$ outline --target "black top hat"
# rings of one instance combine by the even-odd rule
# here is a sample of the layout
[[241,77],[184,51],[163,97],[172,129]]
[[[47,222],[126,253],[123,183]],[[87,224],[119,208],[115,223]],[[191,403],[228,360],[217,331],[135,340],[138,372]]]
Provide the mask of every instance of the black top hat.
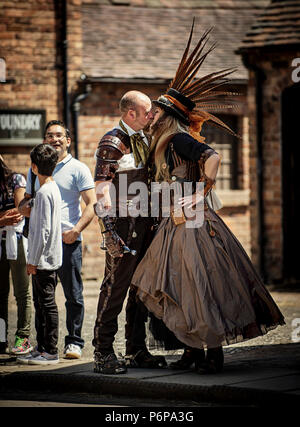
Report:
[[[175,117],[185,124],[189,126],[189,121],[188,116],[185,111],[180,109],[167,98],[163,96],[160,96],[157,101],[153,101],[153,104],[158,106],[171,115]],[[188,98],[186,97],[176,90],[171,88],[167,91],[166,95],[168,95],[175,99],[184,106],[187,110],[191,111],[195,108],[196,104]]]

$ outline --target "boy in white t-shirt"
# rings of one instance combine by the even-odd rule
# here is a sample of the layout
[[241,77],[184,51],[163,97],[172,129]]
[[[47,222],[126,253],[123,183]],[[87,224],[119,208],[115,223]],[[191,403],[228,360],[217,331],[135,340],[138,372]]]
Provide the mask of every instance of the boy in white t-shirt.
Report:
[[20,362],[31,364],[40,364],[47,365],[59,362],[57,345],[58,337],[58,311],[55,299],[55,290],[57,283],[57,271],[62,264],[61,217],[61,196],[57,185],[53,179],[52,174],[58,159],[58,152],[48,144],[39,144],[30,153],[33,173],[39,178],[40,187],[36,194],[35,198],[28,202],[32,204],[29,227],[27,275],[32,274],[33,296],[35,311],[35,321],[37,336],[37,349],[29,355],[19,359]]

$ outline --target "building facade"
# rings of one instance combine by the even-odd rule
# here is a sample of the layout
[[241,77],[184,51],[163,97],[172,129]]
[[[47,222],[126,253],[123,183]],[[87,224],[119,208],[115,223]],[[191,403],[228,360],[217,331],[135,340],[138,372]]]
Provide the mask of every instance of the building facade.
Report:
[[[0,13],[0,121],[6,129],[0,129],[0,151],[11,168],[26,174],[29,166],[29,153],[33,145],[41,140],[41,127],[51,119],[63,119],[71,129],[73,138],[72,153],[89,166],[93,174],[95,163],[94,154],[100,137],[119,122],[118,102],[124,93],[132,89],[142,90],[153,100],[164,92],[175,71],[187,40],[193,18],[196,18],[195,40],[205,30],[213,25],[210,42],[218,41],[218,46],[203,65],[203,74],[233,66],[237,66],[232,89],[240,93],[237,108],[222,112],[221,117],[243,137],[239,140],[206,126],[203,131],[207,143],[215,147],[222,157],[222,163],[216,190],[223,203],[223,207],[219,213],[238,238],[258,267],[257,246],[250,227],[256,228],[250,216],[255,204],[256,193],[250,190],[250,182],[255,174],[256,167],[249,137],[251,115],[247,99],[252,96],[248,91],[248,71],[240,55],[235,54],[248,29],[263,11],[269,0],[252,0],[251,5],[241,0],[211,0],[175,1],[131,0],[126,1],[100,0],[39,0],[18,1],[4,0]],[[101,239],[96,218],[83,234],[84,244],[83,273],[85,278],[97,278],[103,274],[103,253],[99,248]],[[39,123],[39,129],[30,129],[30,123]]]
[[300,203],[298,184],[300,180],[299,169],[296,162],[300,151],[300,140],[298,128],[299,115],[300,79],[300,2],[289,0],[273,0],[249,29],[238,51],[249,71],[248,97],[249,129],[250,193],[251,243],[252,257],[259,266],[267,282],[295,284],[300,282],[300,274],[298,266],[296,243],[300,237],[300,227],[299,223]]

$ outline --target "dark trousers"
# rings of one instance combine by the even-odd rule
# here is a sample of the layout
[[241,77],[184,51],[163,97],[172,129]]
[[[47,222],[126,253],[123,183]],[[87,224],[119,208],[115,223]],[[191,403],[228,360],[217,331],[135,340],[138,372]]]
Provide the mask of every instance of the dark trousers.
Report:
[[[151,240],[152,234],[151,228],[152,224],[152,218],[137,218],[135,220],[130,218],[121,218],[117,220],[116,227],[116,231],[121,238],[128,244],[130,248],[137,250],[137,255],[126,254],[121,258],[113,259],[106,253],[106,260],[105,275],[100,292],[97,311],[97,316],[95,324],[93,344],[95,351],[104,354],[108,354],[113,352],[113,344],[118,328],[117,318],[122,309],[124,301],[131,283],[132,276],[138,264],[142,258]],[[145,340],[146,336],[145,329],[145,322],[147,319],[147,311],[142,303],[136,300],[136,291],[130,288],[126,309],[126,324],[125,328],[126,348],[126,354],[133,354],[139,350],[146,348]],[[129,221],[135,221],[133,229],[138,236],[132,238],[132,228]]]
[[84,341],[81,334],[84,316],[83,282],[81,277],[82,259],[82,245],[81,241],[77,241],[72,244],[67,244],[63,243],[63,262],[58,271],[58,275],[61,282],[66,300],[65,307],[66,305],[66,326],[69,334],[65,337],[65,347],[69,344],[74,344],[79,346],[82,348],[84,345]]
[[10,272],[12,277],[13,290],[17,305],[17,327],[16,334],[20,337],[29,337],[31,326],[31,299],[29,278],[26,272],[26,261],[23,247],[22,238],[18,235],[18,255],[16,260],[8,260],[6,253],[6,243],[4,239],[0,243],[2,246],[2,253],[0,261],[0,319],[4,319],[5,325],[5,335],[7,340],[8,322],[8,302],[10,287]]
[[36,275],[32,275],[33,299],[35,310],[35,324],[37,336],[36,336],[38,348],[38,351],[42,352],[45,351],[50,354],[56,354],[58,351],[57,347],[58,335],[58,311],[55,299],[55,291],[57,283],[57,271],[41,270],[37,270]]

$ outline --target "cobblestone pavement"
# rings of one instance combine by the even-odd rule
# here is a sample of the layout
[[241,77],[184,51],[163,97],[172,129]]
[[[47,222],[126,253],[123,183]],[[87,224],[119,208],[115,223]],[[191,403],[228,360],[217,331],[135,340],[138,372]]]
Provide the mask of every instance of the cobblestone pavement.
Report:
[[[225,353],[232,354],[241,351],[241,347],[246,347],[242,350],[247,350],[247,348],[254,346],[281,344],[286,344],[294,342],[300,342],[300,292],[286,292],[272,291],[271,295],[280,308],[285,317],[286,325],[279,327],[265,335],[245,342],[225,347]],[[93,331],[99,293],[100,281],[91,280],[84,282],[85,315],[82,334],[85,341],[85,346],[82,357],[85,359],[92,359],[94,350],[92,345]],[[65,318],[65,301],[61,285],[59,282],[56,293],[56,299],[59,310],[60,321],[59,338],[59,349],[61,356],[64,348],[64,337],[66,333]],[[9,301],[9,328],[8,332],[10,348],[13,345],[16,326],[16,302],[11,291]],[[115,351],[124,354],[124,321],[125,315],[124,308],[119,317],[119,330],[116,336],[115,345]],[[34,311],[32,307],[32,326],[31,341],[35,345]],[[160,354],[175,354],[181,352],[167,352],[159,351]],[[153,354],[158,351],[152,350]],[[298,334],[296,328],[298,323]]]

